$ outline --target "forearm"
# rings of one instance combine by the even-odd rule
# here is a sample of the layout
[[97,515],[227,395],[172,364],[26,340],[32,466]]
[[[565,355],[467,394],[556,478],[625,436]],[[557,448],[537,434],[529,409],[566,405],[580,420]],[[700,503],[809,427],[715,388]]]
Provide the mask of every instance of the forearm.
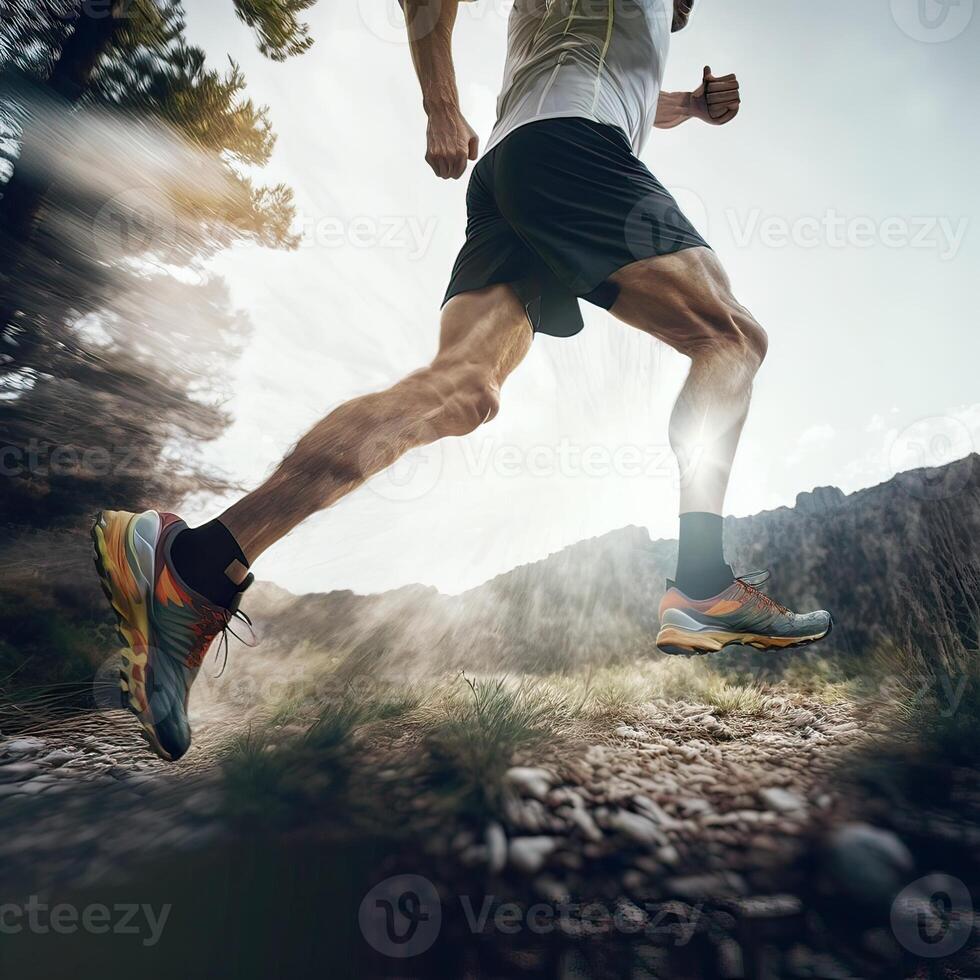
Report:
[[664,129],[673,128],[693,117],[693,94],[689,92],[661,92],[654,124],[655,128]]
[[[407,21],[412,58],[421,89],[424,109],[428,116],[442,110],[459,111],[459,98],[452,55],[452,35],[457,13],[458,0],[443,0],[435,5],[429,0],[401,0]],[[434,7],[438,12],[433,15]]]

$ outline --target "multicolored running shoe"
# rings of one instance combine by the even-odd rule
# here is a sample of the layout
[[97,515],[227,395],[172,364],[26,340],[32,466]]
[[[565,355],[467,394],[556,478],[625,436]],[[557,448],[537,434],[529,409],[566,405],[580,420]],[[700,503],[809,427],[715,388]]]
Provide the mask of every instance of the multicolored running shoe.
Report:
[[698,655],[717,652],[730,645],[747,645],[760,650],[782,650],[805,645],[824,638],[831,632],[833,621],[831,614],[823,610],[802,614],[795,613],[773,600],[757,587],[769,579],[769,571],[764,571],[736,578],[730,587],[715,597],[703,600],[690,599],[671,582],[660,606],[661,627],[655,643],[662,652],[674,655]]
[[119,635],[126,647],[120,678],[123,705],[136,715],[152,750],[165,760],[175,761],[186,753],[192,741],[187,715],[188,694],[213,639],[221,633],[227,653],[227,628],[234,615],[251,622],[237,608],[241,593],[252,583],[253,575],[246,577],[232,609],[221,608],[186,586],[169,560],[172,541],[187,525],[174,514],[149,511],[139,514],[106,510],[99,515],[92,529],[96,566],[105,593],[117,617]]

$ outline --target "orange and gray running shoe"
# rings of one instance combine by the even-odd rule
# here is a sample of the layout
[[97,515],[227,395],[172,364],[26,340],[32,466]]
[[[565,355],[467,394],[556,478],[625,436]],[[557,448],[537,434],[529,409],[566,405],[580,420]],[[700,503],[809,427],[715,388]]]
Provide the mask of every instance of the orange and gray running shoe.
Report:
[[698,655],[717,652],[730,645],[746,645],[761,650],[781,650],[808,644],[824,638],[830,633],[833,623],[832,614],[823,610],[801,614],[793,612],[764,594],[758,587],[769,579],[769,571],[737,577],[731,586],[718,595],[704,600],[691,599],[668,581],[668,590],[660,605],[661,627],[655,643],[662,652],[674,655]]
[[106,510],[99,515],[92,529],[96,566],[105,593],[116,615],[119,635],[126,647],[120,678],[123,705],[136,715],[152,750],[167,761],[175,761],[185,754],[192,740],[187,715],[188,694],[213,639],[222,634],[227,657],[227,629],[234,615],[250,623],[237,607],[242,592],[253,582],[251,574],[245,579],[231,609],[221,608],[188,587],[176,572],[170,559],[170,544],[187,525],[175,515],[150,511],[139,514]]

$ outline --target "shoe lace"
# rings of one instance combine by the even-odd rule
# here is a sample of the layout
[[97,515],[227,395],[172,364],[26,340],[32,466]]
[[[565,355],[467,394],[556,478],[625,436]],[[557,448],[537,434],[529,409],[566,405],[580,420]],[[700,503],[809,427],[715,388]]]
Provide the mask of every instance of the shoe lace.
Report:
[[[219,650],[216,650],[215,660],[217,661],[220,652],[222,656],[222,662],[220,670],[214,675],[215,679],[220,678],[223,674],[227,665],[229,650],[229,634],[251,649],[257,646],[258,641],[252,621],[248,615],[237,608],[221,629],[220,633]],[[236,619],[248,626],[251,636],[251,642],[247,642],[233,629],[231,624]]]
[[736,577],[736,582],[743,593],[756,602],[769,612],[790,615],[790,610],[770,597],[759,588],[771,578],[771,571],[766,569],[752,572]]

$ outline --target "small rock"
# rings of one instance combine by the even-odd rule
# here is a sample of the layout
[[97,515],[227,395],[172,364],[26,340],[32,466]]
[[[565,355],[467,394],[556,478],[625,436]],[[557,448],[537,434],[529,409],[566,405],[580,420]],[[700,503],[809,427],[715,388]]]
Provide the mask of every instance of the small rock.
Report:
[[624,888],[630,893],[637,894],[643,890],[646,884],[647,879],[644,873],[636,869],[630,869],[624,873],[621,880]]
[[549,791],[555,780],[553,775],[546,770],[538,768],[512,767],[505,775],[505,782],[521,795],[528,796],[543,802],[546,800]]
[[711,806],[707,799],[701,798],[685,798],[678,801],[678,806],[685,815],[691,815],[707,813],[711,810]]
[[602,841],[602,832],[586,809],[573,808],[563,808],[559,813],[577,828],[586,839],[595,842]]
[[669,893],[687,901],[695,902],[726,897],[734,897],[746,895],[749,890],[747,884],[741,876],[730,872],[721,872],[716,874],[694,875],[668,879],[664,885]]
[[45,741],[34,737],[19,738],[0,744],[0,752],[14,756],[19,756],[37,753],[44,749],[46,745]]
[[0,782],[10,783],[11,782],[22,782],[38,775],[41,771],[37,764],[29,762],[13,762],[0,766]]
[[17,784],[22,794],[29,795],[37,795],[49,789],[53,784],[36,779],[29,780],[31,781],[22,782]]
[[643,795],[634,795],[633,800],[634,804],[659,826],[667,830],[676,829],[679,825],[679,821],[668,815],[659,805]]
[[62,766],[75,758],[76,755],[64,749],[57,749],[44,756],[41,760],[42,763],[53,768]]
[[556,848],[559,841],[551,837],[540,836],[536,837],[521,837],[512,839],[510,843],[509,856],[511,865],[519,871],[529,875],[536,874]]
[[569,898],[569,890],[567,886],[552,876],[546,875],[542,875],[534,880],[534,888],[537,893],[547,901],[557,904]]
[[739,914],[746,918],[771,919],[796,916],[802,913],[803,906],[801,901],[797,896],[788,894],[774,894],[776,895],[754,896],[742,899],[737,904]]
[[616,728],[614,733],[619,737],[634,741],[645,741],[649,738],[646,733],[625,724]]
[[556,808],[568,806],[579,809],[584,807],[584,802],[581,796],[570,787],[566,786],[562,786],[551,790],[548,795],[547,800],[548,805]]
[[502,871],[506,864],[507,858],[507,840],[504,830],[498,822],[490,822],[487,826],[485,835],[488,869],[491,873],[496,874]]
[[826,844],[826,858],[822,865],[824,891],[847,898],[866,909],[887,912],[895,896],[909,880],[914,870],[914,860],[908,849],[894,833],[862,823],[843,824],[831,833]]
[[630,839],[640,843],[665,845],[669,843],[661,832],[650,819],[630,811],[621,810],[610,814],[608,818],[609,827],[618,831]]
[[805,808],[805,801],[794,792],[778,787],[763,788],[759,792],[760,799],[770,810],[781,813],[786,813]]
[[473,867],[486,864],[488,859],[488,848],[484,845],[472,845],[461,852],[459,860],[465,867]]

